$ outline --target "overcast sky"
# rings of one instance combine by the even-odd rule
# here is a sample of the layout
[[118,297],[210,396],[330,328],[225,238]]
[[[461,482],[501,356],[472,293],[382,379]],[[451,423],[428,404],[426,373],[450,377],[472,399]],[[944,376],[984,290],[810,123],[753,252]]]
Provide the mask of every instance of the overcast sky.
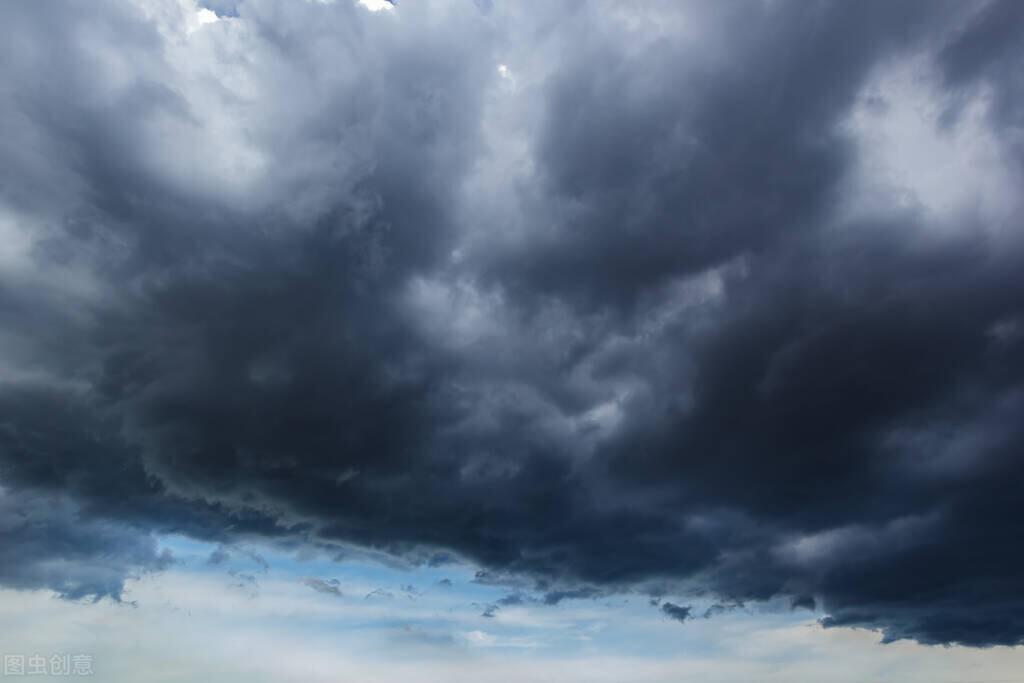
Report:
[[644,0],[543,2],[498,0],[10,0],[0,3],[0,655],[88,655],[97,681],[125,681],[893,681],[1024,680],[1024,146],[1024,3],[1017,0]]

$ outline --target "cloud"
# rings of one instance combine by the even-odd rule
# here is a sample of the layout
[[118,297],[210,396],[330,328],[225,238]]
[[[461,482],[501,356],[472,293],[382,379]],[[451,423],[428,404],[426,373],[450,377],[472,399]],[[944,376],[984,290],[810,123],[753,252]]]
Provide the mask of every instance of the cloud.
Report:
[[17,589],[49,589],[68,599],[98,599],[106,597],[120,602],[125,581],[130,575],[162,570],[174,563],[169,551],[160,549],[151,534],[117,521],[91,517],[75,503],[64,496],[23,490],[15,491],[0,489],[0,537],[4,550],[0,557],[0,584]]
[[503,607],[514,606],[520,606],[528,604],[535,604],[554,605],[568,597],[585,597],[583,596],[571,596],[563,595],[559,596],[557,600],[550,600],[545,595],[543,600],[538,600],[518,592],[507,595],[486,606],[481,616],[491,618],[495,616]]
[[311,588],[316,592],[341,597],[343,594],[340,589],[338,579],[331,579],[325,580],[312,577],[307,577],[302,580],[303,584]]
[[[0,236],[0,481],[4,487],[0,583],[21,588],[51,588],[70,597],[118,595],[127,576],[164,566],[153,533],[178,533],[235,548],[249,540],[334,549],[356,546],[411,562],[469,561],[483,568],[479,579],[536,591],[549,604],[660,585],[706,592],[723,605],[781,597],[821,609],[826,626],[862,626],[926,643],[1017,644],[1024,638],[1019,543],[1024,349],[1011,321],[1021,320],[1021,201],[1002,197],[995,213],[963,182],[953,203],[918,196],[934,186],[863,174],[877,156],[873,137],[849,123],[856,112],[897,112],[897,123],[968,151],[981,176],[1019,185],[1023,112],[1017,3],[765,3],[747,5],[554,3],[539,6],[409,3],[371,13],[357,3],[205,2],[221,20],[188,32],[198,7],[99,2],[86,11],[45,2],[0,7],[0,56],[6,87],[0,99]],[[879,82],[924,84],[913,92],[875,87]]]
[[684,622],[692,618],[691,612],[693,607],[687,606],[682,606],[669,602],[661,603],[660,609],[667,617],[680,622]]
[[211,552],[207,560],[207,564],[217,566],[225,563],[231,558],[231,554],[223,547],[218,547],[213,551]]
[[574,588],[576,589],[552,591],[544,595],[543,600],[544,604],[551,605],[556,605],[566,599],[591,599],[602,596],[601,590],[588,587]]

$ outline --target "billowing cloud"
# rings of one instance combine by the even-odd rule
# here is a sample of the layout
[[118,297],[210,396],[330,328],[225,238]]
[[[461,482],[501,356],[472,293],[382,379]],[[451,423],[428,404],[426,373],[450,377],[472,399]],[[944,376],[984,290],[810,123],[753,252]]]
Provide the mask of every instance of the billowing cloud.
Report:
[[125,576],[163,569],[173,563],[173,556],[165,550],[161,551],[150,534],[128,525],[94,518],[66,497],[0,489],[0,537],[4,550],[0,558],[0,585],[18,589],[48,588],[71,600],[104,595],[120,601]]
[[[404,3],[376,13],[355,2],[141,2],[9,3],[0,7],[0,127],[0,486],[0,583],[20,588],[49,587],[71,597],[119,595],[125,576],[165,565],[151,535],[176,532],[227,546],[256,538],[292,545],[356,546],[414,561],[465,558],[508,585],[537,591],[549,603],[627,591],[709,594],[725,606],[785,596],[795,605],[821,609],[825,626],[863,626],[927,643],[1016,644],[1024,640],[1024,555],[1018,547],[1024,477],[1024,249],[1019,196],[1023,110],[1019,3],[851,2],[647,3]],[[665,602],[660,609],[682,621],[690,610]],[[338,586],[308,579],[320,593]]]

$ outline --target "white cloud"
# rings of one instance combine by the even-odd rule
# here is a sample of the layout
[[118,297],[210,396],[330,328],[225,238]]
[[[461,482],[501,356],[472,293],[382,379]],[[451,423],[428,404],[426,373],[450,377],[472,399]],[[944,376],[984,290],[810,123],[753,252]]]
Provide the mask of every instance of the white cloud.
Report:
[[959,101],[938,87],[939,77],[930,65],[917,58],[884,66],[870,79],[845,123],[846,129],[856,142],[859,156],[858,167],[847,203],[853,213],[882,211],[897,207],[924,211],[934,225],[956,226],[948,222],[968,212],[977,212],[991,226],[999,226],[1017,205],[1020,180],[990,124],[991,93],[983,91],[973,94],[965,101]]
[[359,4],[374,12],[383,11],[390,11],[394,10],[394,5],[387,0],[358,0]]
[[[466,682],[484,680],[505,683],[522,681],[671,683],[689,679],[721,683],[757,681],[891,682],[1012,678],[1024,665],[1024,649],[999,648],[983,651],[955,647],[936,649],[905,642],[881,647],[877,634],[849,629],[820,629],[810,617],[797,622],[789,613],[736,613],[680,625],[639,600],[608,605],[597,601],[573,601],[554,607],[540,605],[505,608],[493,619],[483,619],[458,591],[427,592],[416,601],[361,601],[353,597],[372,584],[346,578],[339,564],[340,587],[345,597],[327,599],[288,576],[280,576],[276,557],[269,576],[260,575],[256,593],[231,588],[228,574],[179,568],[130,581],[125,595],[135,606],[104,601],[92,605],[58,600],[48,593],[0,590],[0,643],[5,654],[87,653],[93,657],[97,680],[118,683],[142,680],[172,683],[200,680],[263,682]],[[576,649],[563,647],[559,639],[572,634]]]

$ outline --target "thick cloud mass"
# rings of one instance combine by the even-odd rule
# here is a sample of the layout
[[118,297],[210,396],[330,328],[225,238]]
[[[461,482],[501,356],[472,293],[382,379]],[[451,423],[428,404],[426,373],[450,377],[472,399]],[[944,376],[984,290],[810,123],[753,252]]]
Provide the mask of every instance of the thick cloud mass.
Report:
[[[825,611],[824,624],[862,626],[926,643],[1015,644],[1024,641],[1024,495],[1024,224],[1019,189],[1024,158],[1024,15],[1018,2],[461,3],[412,1],[375,13],[356,4],[257,0],[210,3],[219,21],[183,2],[4,3],[0,18],[0,583],[21,588],[49,587],[71,597],[119,595],[125,576],[165,565],[151,534],[174,532],[223,543],[254,537],[329,547],[362,546],[423,562],[459,556],[486,567],[483,577],[544,591],[549,602],[625,590],[708,592],[727,605],[782,596]],[[685,622],[691,608],[665,602],[666,615]]]

